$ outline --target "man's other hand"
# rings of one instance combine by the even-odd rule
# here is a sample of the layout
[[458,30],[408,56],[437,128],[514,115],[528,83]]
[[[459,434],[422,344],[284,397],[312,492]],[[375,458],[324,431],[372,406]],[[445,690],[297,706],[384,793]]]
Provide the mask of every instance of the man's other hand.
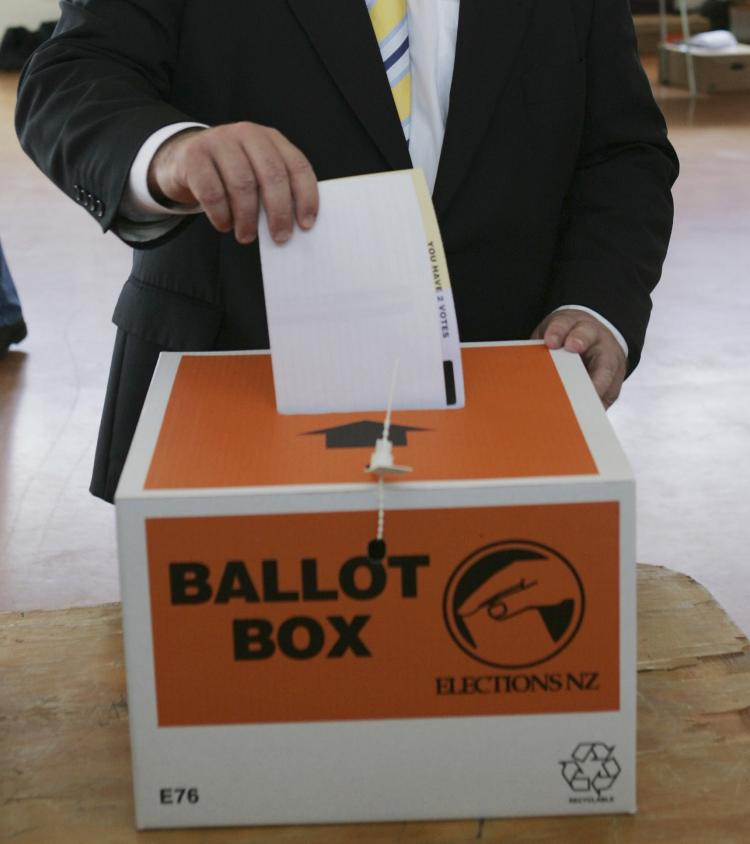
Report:
[[291,236],[295,220],[302,229],[311,229],[317,216],[319,199],[316,177],[307,158],[276,129],[248,122],[242,122],[203,129],[189,129],[170,138],[159,148],[150,165],[148,175],[149,190],[157,201],[201,206],[213,226],[220,232],[234,231],[238,243],[249,244],[257,237],[259,206],[261,200],[267,214],[271,235],[277,243],[284,243]]
[[599,396],[605,408],[611,406],[619,395],[626,372],[627,361],[623,350],[610,330],[594,317],[584,311],[573,309],[562,309],[551,314],[539,324],[532,334],[532,339],[543,339],[549,349],[563,349],[581,355],[583,361]]

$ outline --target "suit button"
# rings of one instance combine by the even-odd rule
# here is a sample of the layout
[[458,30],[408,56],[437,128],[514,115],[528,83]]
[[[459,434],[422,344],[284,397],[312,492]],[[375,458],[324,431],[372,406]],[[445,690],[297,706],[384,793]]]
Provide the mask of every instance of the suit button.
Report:
[[74,197],[76,201],[80,203],[81,201],[81,193],[82,193],[81,189],[79,185],[74,185]]
[[97,198],[95,205],[95,213],[97,218],[101,219],[104,215],[105,207],[101,200]]

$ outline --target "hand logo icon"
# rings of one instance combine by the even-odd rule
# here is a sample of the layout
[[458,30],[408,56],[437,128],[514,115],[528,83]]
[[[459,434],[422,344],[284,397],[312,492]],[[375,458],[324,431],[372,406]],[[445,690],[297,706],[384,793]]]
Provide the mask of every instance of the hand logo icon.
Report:
[[585,600],[582,583],[573,566],[555,550],[539,544],[525,541],[507,541],[484,547],[464,560],[450,579],[444,598],[444,611],[447,625],[454,640],[467,654],[486,664],[507,668],[527,667],[547,660],[565,648],[576,634],[582,620]]

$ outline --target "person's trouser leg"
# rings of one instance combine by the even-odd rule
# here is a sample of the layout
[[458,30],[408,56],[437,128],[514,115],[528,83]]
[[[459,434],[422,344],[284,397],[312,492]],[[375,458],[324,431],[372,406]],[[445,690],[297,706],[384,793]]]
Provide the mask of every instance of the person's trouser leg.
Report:
[[0,244],[0,326],[9,326],[18,323],[22,320],[22,311],[18,294],[16,289],[2,250],[2,246]]

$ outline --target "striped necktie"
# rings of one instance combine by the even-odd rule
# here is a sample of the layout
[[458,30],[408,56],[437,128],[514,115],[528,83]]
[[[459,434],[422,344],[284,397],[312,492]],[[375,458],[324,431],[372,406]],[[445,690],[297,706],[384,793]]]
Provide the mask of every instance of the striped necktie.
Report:
[[374,29],[398,113],[407,142],[410,136],[411,110],[411,80],[406,0],[365,0]]

